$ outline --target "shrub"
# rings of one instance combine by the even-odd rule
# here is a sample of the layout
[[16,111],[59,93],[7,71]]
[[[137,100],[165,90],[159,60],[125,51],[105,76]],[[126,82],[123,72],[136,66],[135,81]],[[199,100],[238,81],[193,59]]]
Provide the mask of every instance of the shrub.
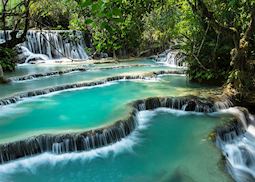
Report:
[[16,52],[12,49],[8,48],[4,48],[0,47],[0,63],[4,72],[10,72],[15,70],[16,60]]

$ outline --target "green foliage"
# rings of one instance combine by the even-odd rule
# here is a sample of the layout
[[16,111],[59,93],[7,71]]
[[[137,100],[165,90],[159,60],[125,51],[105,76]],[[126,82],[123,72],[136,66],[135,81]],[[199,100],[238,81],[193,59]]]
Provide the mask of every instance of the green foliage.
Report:
[[[13,29],[13,26],[15,22],[16,21],[24,15],[25,9],[23,5],[21,5],[23,2],[23,0],[8,0],[8,2],[6,6],[6,14],[11,14],[13,13],[15,15],[7,16],[5,18],[5,25],[6,29],[11,30]],[[3,12],[3,1],[1,1],[0,4],[0,9],[1,15]],[[0,25],[0,30],[3,30],[3,22],[1,18]],[[23,26],[24,25],[20,25],[21,29]]]
[[224,82],[228,77],[228,71],[223,70],[225,69],[220,69],[212,70],[214,69],[208,70],[204,70],[198,67],[196,66],[198,65],[194,65],[194,66],[189,68],[187,72],[189,76],[190,80],[195,81],[202,83],[205,82],[205,83],[209,83],[218,85],[219,84],[223,84]]
[[8,48],[4,48],[0,47],[0,64],[2,67],[3,71],[8,71],[10,72],[15,70],[16,60],[16,52],[13,50]]
[[[232,38],[220,34],[220,32],[216,32],[212,25],[208,24],[208,20],[202,18],[195,13],[193,11],[190,5],[185,1],[181,0],[175,1],[169,0],[166,5],[168,12],[171,12],[171,16],[167,16],[167,18],[163,18],[165,13],[162,9],[156,11],[156,16],[152,17],[151,24],[147,38],[153,38],[157,45],[163,46],[164,38],[168,36],[166,39],[176,40],[182,50],[187,56],[188,70],[188,74],[191,79],[201,82],[211,82],[218,81],[222,82],[227,81],[230,72],[232,68],[230,66],[230,51],[235,47]],[[224,26],[231,27],[239,32],[245,32],[246,29],[249,23],[250,6],[255,2],[251,0],[249,1],[243,0],[239,1],[233,0],[224,1],[218,0],[204,0],[209,10],[213,12],[218,22]],[[162,17],[165,22],[161,21]],[[157,44],[157,39],[159,40]]]
[[[227,83],[231,83],[234,87],[235,88],[242,92],[245,91],[249,90],[253,90],[255,86],[254,79],[254,72],[255,70],[253,70],[250,72],[244,72],[237,69],[234,69],[230,71],[228,78]],[[245,82],[242,81],[245,80]]]
[[[110,55],[122,56],[127,54],[132,55],[138,55],[139,52],[150,50],[155,53],[168,49],[171,45],[178,44],[178,47],[187,55],[188,71],[189,78],[200,82],[207,81],[211,82],[214,81],[220,82],[238,80],[242,77],[244,77],[243,73],[238,73],[230,67],[230,53],[234,45],[232,38],[222,34],[214,29],[207,18],[201,17],[191,7],[187,0],[96,0],[58,0],[54,1],[50,0],[37,0],[32,3],[30,10],[32,26],[45,28],[58,29],[69,29],[82,31],[88,35],[93,47],[88,49],[91,54],[95,51],[100,52],[106,52]],[[203,0],[209,11],[213,12],[216,22],[225,27],[229,27],[237,32],[242,36],[249,25],[251,7],[254,8],[255,4],[255,0]],[[8,24],[11,29],[14,19],[10,18]],[[254,50],[255,42],[253,37],[250,47]],[[251,51],[252,59],[255,59],[255,53]],[[188,0],[192,3],[197,4],[195,0]],[[64,35],[71,39],[70,35]]]
[[[15,6],[21,2],[21,0],[9,0],[8,4],[7,5],[7,9],[11,9],[15,7]],[[1,1],[0,6],[0,11],[2,11],[3,6]]]
[[31,21],[32,25],[38,27],[38,28],[55,29],[68,29],[69,23],[70,20],[73,13],[73,10],[76,5],[77,7],[77,3],[75,1],[63,0],[58,0],[54,1],[50,0],[36,0],[35,2],[34,0],[30,7],[30,13]]
[[83,0],[78,2],[79,3],[75,11],[76,13],[71,20],[69,28],[73,29],[77,29],[86,31],[90,31],[92,33],[93,41],[94,46],[98,52],[106,52],[111,53],[116,52],[118,53],[123,52],[134,53],[138,52],[140,45],[142,41],[142,34],[144,30],[144,24],[143,17],[146,16],[146,13],[151,11],[158,3],[158,1],[141,0],[135,1],[118,0],[104,1],[101,0],[97,1]]

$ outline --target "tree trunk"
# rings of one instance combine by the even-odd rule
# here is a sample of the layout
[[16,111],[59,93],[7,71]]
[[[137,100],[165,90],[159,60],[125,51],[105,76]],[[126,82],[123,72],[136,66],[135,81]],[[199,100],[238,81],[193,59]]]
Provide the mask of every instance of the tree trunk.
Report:
[[239,41],[239,45],[233,49],[231,51],[231,65],[233,68],[233,74],[237,74],[231,77],[232,80],[230,80],[232,83],[234,88],[242,95],[243,95],[246,90],[249,90],[249,83],[253,75],[250,74],[252,74],[250,69],[247,63],[249,59],[249,57],[251,50],[250,45],[253,38],[254,31],[255,27],[255,8],[254,6],[251,10],[251,19],[248,27],[242,38]]
[[117,51],[113,50],[113,59],[116,60],[116,52]]
[[8,81],[4,79],[4,75],[3,70],[1,64],[0,67],[0,84],[8,83],[6,82]]
[[228,37],[232,38],[233,42],[235,46],[231,51],[231,62],[230,66],[233,68],[231,73],[229,76],[229,83],[234,90],[238,93],[242,95],[249,86],[249,80],[252,78],[249,76],[252,76],[248,67],[247,62],[249,58],[250,52],[250,47],[251,41],[253,37],[255,26],[255,7],[251,7],[250,11],[251,19],[247,29],[242,37],[239,36],[243,34],[238,32],[235,27],[228,27],[220,24],[216,19],[213,12],[209,10],[203,0],[196,0],[194,4],[191,0],[187,0],[192,9],[193,13],[194,13],[201,17],[204,21],[208,21],[212,27],[216,32]]
[[3,70],[1,64],[0,66],[0,79],[3,78],[4,75]]
[[7,40],[6,25],[6,19],[5,21],[6,17],[6,6],[8,2],[8,0],[4,1],[6,0],[2,0],[2,7],[3,5],[2,14],[2,19],[1,17],[3,25],[4,37],[6,43]]
[[3,70],[1,64],[0,67],[0,84],[6,84],[10,82],[10,79],[5,79],[4,76]]

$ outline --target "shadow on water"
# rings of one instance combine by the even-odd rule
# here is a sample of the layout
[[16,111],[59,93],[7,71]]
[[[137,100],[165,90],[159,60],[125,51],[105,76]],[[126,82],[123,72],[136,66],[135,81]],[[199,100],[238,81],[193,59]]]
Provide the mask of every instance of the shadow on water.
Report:
[[127,179],[123,181],[125,182],[133,181],[136,182],[156,182],[154,181],[161,182],[197,182],[190,176],[189,175],[187,169],[182,169],[181,167],[177,167],[174,171],[175,172],[170,172],[166,170],[162,170],[162,171],[153,176],[136,176],[130,177]]
[[169,174],[168,174],[159,181],[164,182],[197,182],[193,179],[192,178],[192,177],[187,174],[189,172],[184,169],[179,168],[181,167],[177,167],[173,173]]

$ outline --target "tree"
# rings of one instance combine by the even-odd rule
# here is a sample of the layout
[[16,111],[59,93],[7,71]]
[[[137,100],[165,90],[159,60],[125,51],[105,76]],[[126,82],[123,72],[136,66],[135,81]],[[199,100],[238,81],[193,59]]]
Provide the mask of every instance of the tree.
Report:
[[142,34],[144,30],[144,26],[143,17],[149,12],[156,6],[160,4],[161,2],[153,0],[129,0],[131,1],[119,0],[105,1],[101,0],[97,1],[85,0],[76,1],[79,3],[75,12],[79,12],[75,16],[70,22],[70,27],[75,28],[79,27],[79,29],[85,31],[89,31],[92,35],[93,43],[96,48],[97,52],[107,52],[113,55],[117,55],[122,56],[122,55],[131,54],[136,55],[139,50],[140,45],[142,41]]
[[[7,5],[12,1],[8,0],[2,0],[2,14],[1,18],[2,22],[2,28],[4,32],[5,42],[1,44],[0,43],[0,47],[10,48],[14,48],[16,45],[25,41],[26,35],[29,28],[29,20],[30,0],[23,0],[13,7]],[[11,32],[10,33],[10,39],[8,38],[7,33],[7,27],[8,29],[7,22],[10,21],[13,23]],[[22,28],[22,32],[20,36],[17,36],[20,30],[20,28]]]
[[[255,14],[255,2],[251,0],[250,2],[245,0],[241,1],[231,1],[223,2],[215,1],[216,8],[220,9],[219,6],[225,6],[225,11],[233,17],[230,18],[234,18],[234,22],[228,21],[226,16],[221,16],[221,20],[216,14],[215,11],[209,9],[205,1],[201,0],[196,0],[192,2],[191,0],[187,0],[193,11],[197,15],[205,22],[213,28],[215,32],[216,32],[230,38],[233,43],[233,47],[230,52],[230,66],[233,68],[230,72],[228,82],[231,87],[235,89],[238,93],[243,94],[245,90],[249,90],[251,86],[250,81],[252,77],[252,71],[249,65],[249,60],[253,58],[252,51],[252,45],[254,45]],[[249,17],[249,20],[247,20],[243,17]],[[220,12],[223,14],[224,10]],[[241,17],[243,18],[238,20]]]
[[30,25],[36,28],[57,29],[62,29],[67,30],[69,26],[70,21],[73,16],[74,18],[77,13],[76,14],[75,10],[78,4],[75,1],[71,0],[54,0],[56,1],[50,0],[34,0],[34,3],[31,4],[30,9],[30,16],[32,21]]

